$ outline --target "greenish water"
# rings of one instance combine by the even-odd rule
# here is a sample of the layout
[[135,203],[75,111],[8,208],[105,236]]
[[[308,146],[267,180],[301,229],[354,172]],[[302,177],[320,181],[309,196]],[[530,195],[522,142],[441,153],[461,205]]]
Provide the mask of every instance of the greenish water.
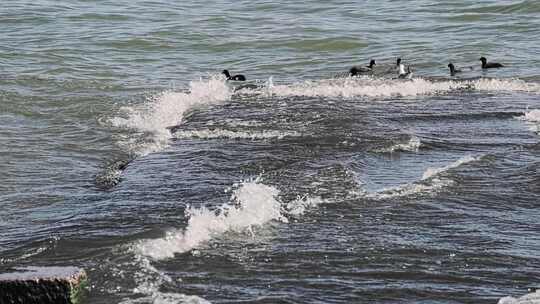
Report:
[[[4,1],[0,11],[0,271],[20,265],[73,265],[85,268],[89,274],[88,303],[359,303],[495,303],[506,295],[520,296],[538,284],[540,242],[538,231],[539,168],[540,8],[539,1],[261,1],[176,2],[172,1],[39,1]],[[223,69],[246,76],[252,89],[237,91],[218,76]],[[376,77],[342,78],[353,65],[367,65],[370,59],[377,59]],[[414,71],[413,81],[395,79],[395,59],[400,56]],[[506,65],[503,69],[481,70],[480,56]],[[449,77],[448,62],[467,69],[457,77]]]

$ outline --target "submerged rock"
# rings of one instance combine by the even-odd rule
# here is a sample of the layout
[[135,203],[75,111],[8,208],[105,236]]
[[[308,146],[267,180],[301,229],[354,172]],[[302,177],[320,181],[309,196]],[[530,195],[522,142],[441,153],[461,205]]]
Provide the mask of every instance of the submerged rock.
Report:
[[76,267],[25,267],[16,269],[13,272],[0,274],[0,303],[5,304],[65,304],[75,304],[79,303],[87,277],[84,270]]

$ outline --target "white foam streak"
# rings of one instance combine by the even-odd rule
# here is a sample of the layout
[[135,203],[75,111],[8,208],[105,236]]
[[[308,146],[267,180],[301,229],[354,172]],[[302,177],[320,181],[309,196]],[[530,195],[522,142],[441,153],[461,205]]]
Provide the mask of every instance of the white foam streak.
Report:
[[207,80],[202,80],[190,82],[190,93],[166,91],[159,94],[150,99],[147,103],[140,107],[129,107],[122,109],[125,113],[125,117],[116,117],[109,120],[113,126],[133,129],[139,132],[151,134],[153,140],[141,145],[127,144],[135,153],[142,154],[161,150],[168,145],[168,140],[171,136],[168,127],[177,125],[181,123],[187,111],[201,106],[220,103],[231,98],[232,92],[221,77],[214,77]]
[[272,139],[282,139],[286,137],[296,137],[301,135],[297,132],[286,132],[271,130],[265,130],[257,132],[238,131],[234,131],[221,129],[204,129],[200,130],[178,131],[174,133],[174,137],[180,139],[190,138],[213,139],[225,138],[230,139],[247,139],[251,140]]
[[371,198],[380,199],[386,199],[398,197],[403,197],[410,196],[418,194],[427,193],[434,193],[440,190],[453,184],[453,182],[449,180],[433,179],[428,184],[422,183],[410,183],[390,188],[386,188],[382,190],[376,192],[372,194],[368,194],[367,197]]
[[540,110],[533,110],[525,113],[524,116],[521,116],[518,118],[527,122],[529,126],[529,130],[538,134],[540,134]]
[[480,79],[472,81],[465,82],[473,86],[476,90],[483,91],[493,91],[497,92],[500,91],[515,92],[519,92],[540,93],[540,84],[527,82],[519,79]]
[[525,120],[531,122],[535,122],[540,123],[540,110],[531,110],[533,111],[526,112],[523,118]]
[[229,231],[241,231],[255,225],[262,225],[272,220],[287,221],[280,211],[280,204],[276,199],[279,192],[276,188],[262,184],[257,181],[244,183],[232,193],[231,204],[225,204],[217,211],[210,210],[204,207],[197,209],[191,208],[186,211],[190,217],[186,229],[182,231],[170,231],[165,238],[144,241],[136,247],[140,254],[159,260],[173,257],[177,253],[186,252],[199,245],[210,240],[214,236]]
[[419,181],[405,184],[394,187],[383,189],[374,193],[368,194],[367,197],[378,199],[385,199],[397,197],[409,196],[422,193],[433,193],[439,191],[444,188],[452,185],[454,181],[437,177],[442,173],[454,168],[456,168],[464,164],[479,160],[480,156],[476,157],[470,156],[466,156],[446,166],[438,168],[429,168],[424,172],[422,177]]
[[268,95],[287,96],[326,97],[340,97],[344,98],[361,97],[385,97],[412,96],[442,94],[458,90],[503,91],[519,91],[540,93],[540,85],[526,82],[515,79],[481,79],[469,81],[433,81],[421,78],[415,78],[411,80],[365,79],[358,79],[348,78],[338,80],[308,81],[291,85],[274,85],[266,88]]
[[516,298],[509,296],[501,298],[498,302],[498,304],[540,304],[540,291],[535,291],[537,292],[530,293],[519,298]]
[[429,168],[423,173],[422,180],[425,180],[433,177],[441,173],[460,166],[460,165],[479,160],[479,157],[467,156],[465,156],[454,162],[444,167],[438,168]]
[[421,146],[421,142],[419,138],[415,136],[411,136],[411,137],[407,143],[401,144],[396,144],[390,147],[391,148],[382,149],[381,152],[393,153],[394,152],[399,151],[418,152],[418,151]]

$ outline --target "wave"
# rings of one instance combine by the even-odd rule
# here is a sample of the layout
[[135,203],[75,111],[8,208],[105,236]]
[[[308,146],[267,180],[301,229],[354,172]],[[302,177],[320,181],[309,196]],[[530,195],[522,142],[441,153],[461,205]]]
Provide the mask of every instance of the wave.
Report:
[[[118,136],[118,144],[129,152],[139,156],[162,150],[167,147],[172,137],[170,127],[181,124],[186,114],[192,109],[206,105],[217,104],[230,100],[234,93],[224,80],[221,75],[216,75],[207,80],[200,80],[191,82],[189,92],[178,92],[166,91],[151,97],[144,105],[121,108],[121,114],[108,120],[114,127],[125,128],[136,131],[139,136]],[[467,90],[488,91],[512,91],[540,93],[540,85],[515,79],[480,79],[464,81],[457,81],[451,80],[439,81],[417,78],[409,81],[371,78],[365,77],[302,82],[289,85],[274,85],[271,78],[263,88],[241,90],[243,95],[247,92],[270,97],[274,96],[285,97],[301,96],[312,97],[337,97],[344,98],[367,97],[401,97],[424,95],[446,94],[451,92]],[[208,138],[250,138],[254,139],[269,138],[282,138],[286,136],[297,136],[295,132],[282,134],[272,131],[260,133],[249,133],[226,131],[205,130],[201,131],[189,131],[173,132],[177,138],[191,137]]]
[[540,122],[540,110],[531,110],[533,111],[526,112],[524,116],[524,120],[526,120],[530,122]]
[[221,234],[227,231],[242,231],[256,225],[262,225],[272,220],[287,221],[281,212],[281,206],[277,198],[279,192],[276,188],[262,184],[256,181],[242,183],[239,188],[233,191],[230,202],[223,205],[216,210],[211,210],[205,207],[197,208],[188,208],[185,214],[189,217],[187,229],[171,231],[163,238],[144,241],[136,246],[135,250],[142,255],[150,257],[155,260],[159,260],[173,257],[177,253],[187,252],[204,242],[209,241],[213,236]]
[[452,185],[454,181],[447,179],[441,178],[440,175],[448,170],[456,168],[464,164],[480,160],[482,156],[470,156],[470,155],[461,158],[458,160],[446,166],[438,168],[429,168],[425,170],[420,180],[415,182],[397,186],[397,187],[386,188],[374,193],[369,193],[366,195],[368,198],[381,199],[409,196],[428,193],[435,193]]
[[391,147],[378,150],[378,152],[387,153],[402,152],[400,151],[407,152],[418,152],[418,151],[422,144],[419,138],[415,136],[411,136],[408,142],[406,143],[401,143],[393,145]]
[[192,138],[209,139],[219,139],[223,138],[230,139],[248,139],[252,140],[269,139],[282,139],[286,137],[296,137],[301,135],[297,132],[286,132],[274,130],[266,130],[257,132],[243,131],[235,131],[219,129],[203,129],[201,130],[176,131],[173,136],[178,139]]
[[516,298],[509,296],[499,299],[498,304],[539,304],[540,302],[540,291],[538,290],[536,291],[528,294],[518,298]]
[[537,110],[532,110],[527,112],[522,116],[521,116],[517,118],[525,121],[528,122],[530,126],[530,130],[533,132],[540,134],[540,110],[536,109]]
[[230,99],[232,92],[221,76],[215,76],[207,80],[200,80],[191,82],[189,92],[178,92],[166,91],[150,98],[148,102],[141,106],[127,107],[123,108],[124,116],[115,117],[109,120],[112,125],[116,127],[131,129],[145,136],[136,137],[128,136],[119,140],[119,144],[130,152],[140,156],[153,152],[160,151],[168,146],[171,135],[168,127],[180,124],[188,111],[200,107],[207,105],[218,104]]
[[228,231],[235,231],[240,232],[247,231],[253,233],[251,227],[259,226],[272,221],[288,222],[287,216],[297,216],[301,215],[310,208],[316,206],[322,202],[321,198],[304,196],[290,202],[283,207],[277,198],[280,192],[274,187],[262,184],[259,179],[235,185],[236,189],[232,193],[229,203],[224,204],[214,211],[205,207],[197,208],[188,208],[185,213],[189,218],[187,226],[184,230],[175,230],[168,232],[164,238],[148,240],[143,241],[135,245],[133,249],[137,254],[157,260],[172,258],[175,254],[186,252],[210,240],[215,236],[220,235]]
[[456,168],[464,164],[479,160],[480,158],[479,157],[469,156],[465,156],[454,162],[444,167],[438,168],[428,168],[424,173],[422,177],[422,180],[426,180],[434,177],[438,175],[451,169]]
[[436,95],[462,91],[488,91],[499,92],[503,91],[514,92],[519,92],[540,93],[540,84],[530,83],[517,79],[491,79],[483,78],[472,80],[443,80],[439,81],[420,78],[415,78],[411,80],[398,80],[364,77],[359,78],[351,78],[315,81],[307,81],[290,85],[274,85],[270,80],[267,87],[263,89],[265,94],[269,96],[291,97],[293,96],[316,97],[334,97],[343,98],[366,97],[372,98],[391,97],[410,97],[426,95]]
[[187,208],[186,213],[189,218],[187,226],[184,230],[175,230],[168,232],[164,238],[139,241],[130,248],[131,252],[135,253],[135,261],[140,270],[134,276],[138,285],[133,291],[136,294],[142,294],[142,297],[135,299],[127,299],[121,302],[125,304],[138,303],[197,303],[206,304],[211,302],[199,297],[173,293],[164,293],[159,291],[162,284],[173,282],[173,279],[153,266],[151,260],[161,260],[173,257],[175,254],[187,252],[228,231],[247,232],[254,236],[253,227],[263,225],[271,221],[289,223],[288,216],[297,217],[324,202],[320,197],[300,196],[296,199],[282,206],[277,198],[281,192],[274,187],[263,184],[259,178],[252,181],[243,182],[234,186],[229,203],[224,204],[215,210],[211,210],[205,207],[197,208]]

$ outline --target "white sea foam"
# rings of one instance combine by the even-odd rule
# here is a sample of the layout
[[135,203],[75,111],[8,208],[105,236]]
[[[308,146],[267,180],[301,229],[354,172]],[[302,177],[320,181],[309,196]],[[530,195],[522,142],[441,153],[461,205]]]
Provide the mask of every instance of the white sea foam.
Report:
[[442,179],[433,179],[428,183],[420,183],[416,182],[383,189],[374,193],[367,194],[367,197],[377,199],[386,199],[400,197],[405,197],[420,194],[432,194],[452,185],[454,181]]
[[[182,303],[189,304],[209,304],[210,302],[203,298],[196,296],[177,293],[168,293],[160,291],[160,287],[164,284],[174,284],[173,279],[163,272],[154,267],[148,257],[136,253],[134,263],[129,263],[129,266],[125,266],[124,268],[131,268],[134,264],[139,268],[134,274],[129,276],[130,278],[134,278],[137,285],[137,287],[133,289],[133,294],[137,297],[133,298],[126,298],[119,303],[124,304],[178,304]],[[123,269],[118,271],[124,279],[128,279],[123,273]]]
[[221,234],[227,231],[241,231],[256,225],[262,225],[270,221],[275,220],[287,222],[287,220],[281,213],[281,207],[277,199],[279,192],[276,188],[265,185],[257,181],[243,183],[232,193],[231,202],[223,205],[217,210],[211,210],[204,207],[198,208],[188,208],[186,212],[189,217],[188,224],[185,230],[179,230],[171,231],[163,238],[145,241],[137,245],[136,251],[143,255],[156,260],[171,258],[174,254],[186,252],[199,245],[210,240],[213,236]]
[[415,78],[411,80],[367,79],[358,79],[349,78],[337,80],[309,81],[288,85],[274,85],[266,87],[266,93],[270,95],[283,96],[331,97],[349,98],[356,97],[380,97],[411,96],[443,94],[459,90],[500,91],[516,91],[540,93],[540,85],[515,79],[482,79],[467,81],[434,81],[421,78]]
[[411,136],[411,137],[407,143],[403,143],[392,145],[391,147],[384,149],[380,150],[380,152],[392,153],[398,151],[418,152],[418,151],[421,146],[421,142],[419,138],[415,136]]
[[518,118],[527,122],[529,126],[529,129],[533,132],[540,134],[540,110],[536,109],[537,110],[533,110],[526,112],[525,112],[524,116],[521,116]]
[[523,117],[524,120],[531,122],[535,122],[540,123],[540,110],[531,110],[533,111],[526,112],[524,116]]
[[137,107],[129,107],[123,108],[124,115],[112,118],[109,122],[114,126],[132,129],[142,133],[151,135],[149,140],[142,141],[131,138],[122,144],[128,147],[130,151],[139,154],[145,154],[163,149],[168,145],[171,135],[167,127],[177,125],[181,123],[185,114],[190,110],[202,106],[212,104],[217,104],[230,99],[232,92],[225,82],[222,77],[213,77],[208,80],[191,81],[189,93],[167,91],[159,94],[151,98],[148,102],[141,106]]
[[540,291],[535,291],[537,292],[530,293],[521,297],[517,298],[516,298],[509,296],[501,298],[498,302],[498,304],[540,304]]
[[421,180],[425,180],[433,177],[441,173],[460,166],[467,163],[479,160],[481,158],[472,156],[469,155],[461,158],[458,160],[444,167],[438,168],[428,168],[424,173]]
[[297,132],[286,132],[274,130],[252,131],[235,131],[220,129],[204,129],[200,130],[196,130],[176,131],[173,136],[180,139],[189,138],[214,139],[222,138],[235,139],[247,139],[251,140],[272,139],[282,139],[285,137],[296,137],[301,134]]
[[296,216],[304,214],[307,210],[320,204],[324,201],[318,197],[302,196],[290,202],[283,208],[277,198],[280,192],[276,188],[261,183],[259,179],[239,184],[232,193],[229,203],[224,204],[216,210],[211,210],[205,207],[197,208],[187,208],[186,213],[189,218],[187,226],[184,230],[172,230],[163,238],[142,241],[133,248],[140,257],[149,257],[155,260],[160,260],[173,257],[174,254],[186,252],[217,236],[229,231],[251,231],[252,226],[260,226],[272,221],[288,222],[287,215]]
[[160,260],[173,257],[177,253],[186,252],[228,231],[251,231],[252,226],[259,226],[272,221],[288,222],[287,215],[296,217],[303,214],[309,209],[315,207],[324,201],[318,197],[301,196],[290,202],[283,208],[277,198],[280,192],[275,188],[261,183],[260,178],[253,181],[243,182],[235,186],[229,202],[223,205],[216,210],[210,210],[204,207],[198,208],[189,208],[186,212],[189,218],[187,227],[183,230],[170,231],[164,238],[143,241],[135,245],[132,249],[135,253],[136,263],[141,270],[134,276],[138,285],[132,292],[145,296],[135,299],[125,299],[122,304],[150,303],[154,304],[195,303],[206,304],[211,302],[199,297],[180,294],[159,292],[159,287],[166,282],[174,282],[169,276],[155,268],[152,264],[152,260]]
[[464,164],[479,160],[480,156],[466,156],[446,166],[438,168],[429,168],[424,172],[422,177],[419,181],[405,184],[394,187],[383,189],[374,193],[368,193],[367,197],[378,199],[385,199],[397,197],[411,196],[411,195],[427,193],[434,193],[452,185],[455,181],[439,177],[441,173],[445,172],[451,169],[456,168]]

